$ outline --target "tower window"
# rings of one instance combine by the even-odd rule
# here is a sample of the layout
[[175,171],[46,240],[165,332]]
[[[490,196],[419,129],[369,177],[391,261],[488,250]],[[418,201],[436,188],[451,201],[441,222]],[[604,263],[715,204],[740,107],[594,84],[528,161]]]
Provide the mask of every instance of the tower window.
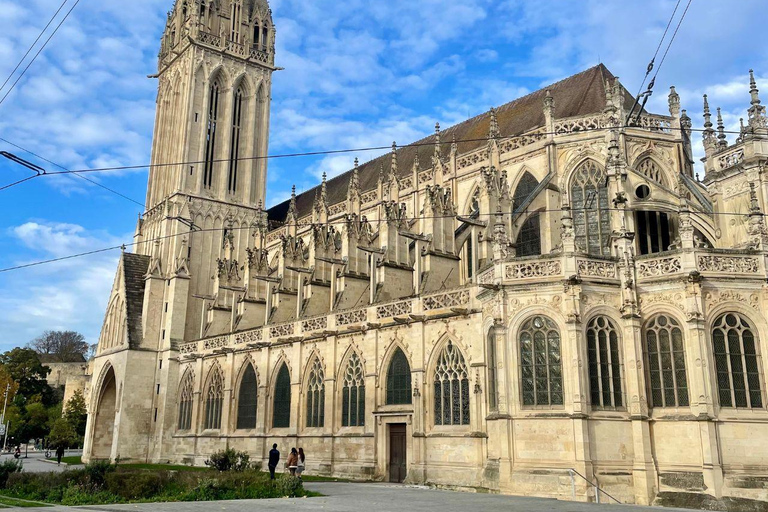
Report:
[[268,27],[264,26],[262,30],[261,45],[263,50],[267,52],[268,36]]
[[608,194],[605,171],[592,160],[583,163],[574,174],[573,181],[571,185],[571,195],[576,244],[580,250],[592,255],[610,255],[610,238],[611,232]]
[[243,93],[241,88],[238,88],[235,94],[233,104],[233,118],[231,138],[230,159],[229,166],[228,191],[235,194],[237,185],[237,178],[239,159],[239,153],[241,130],[242,113],[243,103]]
[[218,115],[220,88],[218,82],[214,82],[211,86],[210,91],[209,108],[206,135],[206,145],[204,167],[204,186],[209,189],[213,183],[213,176],[215,157],[216,132]]

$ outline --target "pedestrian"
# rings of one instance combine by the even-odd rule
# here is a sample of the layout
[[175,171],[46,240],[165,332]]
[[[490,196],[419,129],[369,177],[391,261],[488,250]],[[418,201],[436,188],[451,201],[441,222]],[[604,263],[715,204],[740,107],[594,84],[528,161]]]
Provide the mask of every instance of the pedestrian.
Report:
[[268,466],[270,474],[270,479],[273,480],[275,479],[275,471],[280,459],[280,453],[277,449],[277,444],[273,444],[272,450],[270,450],[269,455],[269,459]]
[[60,465],[65,452],[65,450],[63,444],[61,444],[56,448],[57,465]]
[[300,447],[298,450],[298,461],[296,473],[299,478],[300,480],[301,476],[305,469],[305,456],[303,448]]
[[298,453],[295,447],[292,448],[286,464],[288,468],[291,475],[295,476],[298,465],[299,458]]

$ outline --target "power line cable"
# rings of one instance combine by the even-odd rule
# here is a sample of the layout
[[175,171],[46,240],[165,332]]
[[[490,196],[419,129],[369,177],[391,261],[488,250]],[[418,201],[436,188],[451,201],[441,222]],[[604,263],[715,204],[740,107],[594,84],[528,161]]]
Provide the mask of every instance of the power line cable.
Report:
[[669,51],[674,41],[683,22],[692,3],[692,0],[689,0],[685,9],[672,36],[654,76],[653,80],[654,82],[660,70],[663,65]]
[[[106,190],[114,194],[145,208],[145,204],[131,198],[96,181],[76,173],[72,174],[64,174],[69,177],[74,176],[80,178]],[[70,170],[53,161],[52,161],[32,151],[1,137],[0,136],[0,141],[4,142],[23,151],[55,166],[65,171],[69,171]]]
[[56,17],[66,4],[68,0],[64,0],[45,26],[32,44],[27,50],[23,57],[17,64],[13,70],[8,76],[0,88],[0,91],[2,91],[16,72],[21,66],[31,52],[37,44],[41,38],[50,26]]
[[[195,233],[215,232],[231,230],[236,231],[247,229],[252,229],[252,226],[241,226],[239,227],[207,228],[198,228],[188,231],[159,237],[147,240],[119,245],[47,260],[43,260],[21,265],[0,269],[0,273],[8,272],[62,261],[120,249],[138,246],[144,244],[158,242],[167,239],[191,235]],[[576,209],[576,211],[617,211],[633,213],[646,210],[614,208],[608,208]],[[714,215],[748,217],[751,213],[733,212],[709,212],[704,215]],[[452,215],[443,215],[441,216],[418,216],[408,219],[417,220],[457,218]],[[562,212],[562,209],[541,209],[536,213],[551,212]],[[477,213],[474,215],[493,217],[498,216],[499,212],[494,213]],[[331,226],[344,224],[344,220],[326,223]],[[378,224],[388,221],[385,219],[378,219],[368,222]],[[515,212],[500,212],[503,216],[515,215]]]
[[68,18],[77,5],[79,4],[80,0],[76,0],[75,2],[57,26],[24,69],[15,82],[14,82],[0,101],[0,106],[5,101],[21,79],[26,73],[61,27]]

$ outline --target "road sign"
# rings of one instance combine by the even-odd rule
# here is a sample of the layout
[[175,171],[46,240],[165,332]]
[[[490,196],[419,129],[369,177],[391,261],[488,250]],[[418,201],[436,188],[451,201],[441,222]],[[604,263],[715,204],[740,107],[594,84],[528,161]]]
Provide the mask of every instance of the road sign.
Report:
[[6,432],[6,425],[4,424],[0,424],[0,436],[4,436]]

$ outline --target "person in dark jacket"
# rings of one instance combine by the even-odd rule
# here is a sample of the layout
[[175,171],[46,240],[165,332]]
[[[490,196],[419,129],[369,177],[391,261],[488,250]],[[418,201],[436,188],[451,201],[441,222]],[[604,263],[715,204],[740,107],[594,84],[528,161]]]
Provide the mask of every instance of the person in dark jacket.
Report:
[[57,461],[57,465],[60,465],[65,452],[64,446],[60,444],[57,448],[56,453]]
[[270,474],[270,477],[273,481],[275,478],[275,470],[279,462],[280,458],[280,453],[277,449],[277,444],[273,444],[272,450],[270,450],[269,455],[269,459],[268,466]]

